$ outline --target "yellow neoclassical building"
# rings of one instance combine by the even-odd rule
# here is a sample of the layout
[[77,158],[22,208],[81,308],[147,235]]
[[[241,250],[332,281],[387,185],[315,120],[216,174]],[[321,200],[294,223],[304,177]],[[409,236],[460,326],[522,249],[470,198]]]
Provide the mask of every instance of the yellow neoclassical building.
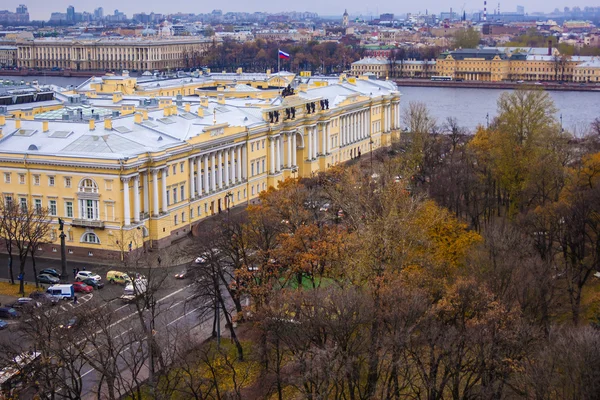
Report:
[[[400,125],[400,94],[393,82],[337,77],[317,79],[305,78],[299,84],[296,93],[285,97],[269,95],[242,98],[222,92],[214,96],[184,96],[173,98],[122,97],[96,93],[93,97],[56,94],[70,99],[64,110],[50,110],[28,120],[0,116],[0,178],[3,200],[47,208],[54,217],[52,233],[42,248],[44,253],[60,253],[57,218],[64,218],[68,254],[79,257],[119,258],[130,251],[167,246],[190,233],[203,218],[255,200],[260,192],[288,177],[305,176],[389,144]],[[107,106],[126,102],[132,111],[126,114],[107,112]]]
[[379,77],[397,78],[402,77],[424,77],[428,78],[433,75],[449,77],[456,80],[497,82],[509,80],[540,81],[593,82],[599,81],[596,75],[600,74],[599,58],[589,56],[568,56],[560,55],[556,49],[503,47],[495,48],[488,47],[473,49],[460,49],[443,53],[434,61],[396,61],[392,71],[392,65],[388,60],[380,58],[365,58],[352,64],[351,73],[356,74],[372,73]]
[[44,69],[57,68],[75,70],[120,70],[124,69],[139,70],[162,70],[189,67],[186,62],[204,53],[206,49],[212,42],[203,38],[193,37],[163,37],[161,38],[112,38],[90,39],[46,38],[30,40],[24,40],[16,42],[17,52],[17,66],[23,68],[37,68]]

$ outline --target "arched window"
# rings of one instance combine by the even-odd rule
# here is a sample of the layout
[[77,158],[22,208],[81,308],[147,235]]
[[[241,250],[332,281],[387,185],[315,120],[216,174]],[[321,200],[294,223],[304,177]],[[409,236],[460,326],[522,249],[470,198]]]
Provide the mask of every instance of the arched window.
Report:
[[95,233],[91,232],[86,232],[81,238],[81,242],[95,244],[100,244],[100,241],[98,237]]
[[79,187],[79,192],[92,193],[97,193],[98,191],[98,187],[96,183],[91,179],[87,178],[80,180]]

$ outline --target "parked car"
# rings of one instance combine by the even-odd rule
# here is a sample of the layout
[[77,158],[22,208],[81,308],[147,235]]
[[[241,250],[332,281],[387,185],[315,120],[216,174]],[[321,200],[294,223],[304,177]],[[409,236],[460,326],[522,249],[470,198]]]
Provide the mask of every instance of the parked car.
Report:
[[74,282],[72,283],[74,291],[74,292],[89,293],[93,291],[93,287],[89,286],[82,282]]
[[328,211],[330,207],[330,203],[324,203],[320,208],[319,212],[326,212]]
[[0,320],[0,330],[4,330],[4,329],[8,328],[8,323],[6,321],[2,320]]
[[108,271],[107,274],[106,279],[109,283],[113,284],[115,283],[119,284],[123,284],[125,285],[131,282],[131,278],[125,273],[117,271]]
[[12,319],[17,318],[21,315],[13,308],[7,307],[1,307],[0,310],[0,318],[7,319]]
[[53,276],[57,278],[60,278],[60,274],[54,269],[48,268],[40,271],[40,274],[45,274]]
[[54,276],[47,274],[39,274],[37,278],[39,283],[54,284],[56,284],[60,282],[60,279]]
[[77,281],[82,281],[89,278],[93,279],[97,281],[100,281],[101,279],[100,275],[94,273],[90,271],[79,271],[76,276],[75,279]]
[[30,298],[42,303],[48,303],[53,305],[59,302],[60,298],[54,296],[47,293],[38,291],[33,291],[29,296]]
[[216,256],[220,253],[220,249],[212,249],[212,251],[207,251],[203,252],[200,256],[195,259],[195,263],[198,264],[204,264],[209,261],[212,257]]
[[90,286],[95,290],[101,289],[104,287],[104,283],[100,281],[96,281],[93,279],[90,278],[80,281],[84,283],[89,286]]

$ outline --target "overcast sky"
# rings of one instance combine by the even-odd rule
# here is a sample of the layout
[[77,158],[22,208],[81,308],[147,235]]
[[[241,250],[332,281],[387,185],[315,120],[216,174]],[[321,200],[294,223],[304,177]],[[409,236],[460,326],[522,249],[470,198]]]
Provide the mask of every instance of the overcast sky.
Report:
[[[65,12],[67,6],[71,4],[75,6],[76,11],[85,11],[92,12],[96,7],[103,6],[105,15],[112,14],[116,8],[130,16],[134,13],[141,12],[172,13],[176,12],[193,13],[206,13],[215,8],[221,8],[223,12],[234,11],[244,11],[248,12],[259,11],[271,12],[290,11],[309,11],[316,12],[322,15],[341,15],[346,7],[351,15],[371,15],[375,16],[381,13],[388,12],[399,14],[409,12],[419,12],[439,13],[442,9],[448,11],[450,7],[460,12],[465,4],[465,10],[469,13],[483,8],[483,1],[466,0],[456,0],[452,2],[436,0],[421,0],[413,4],[391,0],[370,1],[358,0],[332,1],[310,0],[303,0],[296,2],[278,2],[262,0],[229,0],[225,2],[206,2],[183,0],[150,0],[138,1],[107,0],[100,2],[93,0],[1,0],[0,9],[6,8],[12,11],[22,2],[28,7],[32,19],[49,19],[51,12],[56,11]],[[561,9],[565,6],[598,6],[598,2],[591,0],[577,0],[573,3],[562,0],[512,0],[500,3],[501,11],[515,11],[517,4],[526,6],[526,12],[541,11],[549,12],[557,8]],[[488,13],[492,12],[499,4],[488,0]]]

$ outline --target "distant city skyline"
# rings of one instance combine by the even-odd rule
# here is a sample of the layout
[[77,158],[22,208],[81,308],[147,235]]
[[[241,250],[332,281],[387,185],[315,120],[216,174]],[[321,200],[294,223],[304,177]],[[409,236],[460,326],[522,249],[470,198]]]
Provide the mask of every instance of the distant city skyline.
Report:
[[[220,6],[216,3],[192,3],[182,0],[172,0],[168,2],[156,0],[147,0],[143,2],[123,2],[116,0],[109,0],[101,2],[86,0],[57,0],[50,2],[39,0],[5,0],[0,8],[13,11],[21,4],[25,4],[28,8],[32,20],[49,20],[51,12],[66,12],[68,5],[74,5],[76,12],[87,11],[91,13],[98,7],[103,7],[105,15],[112,14],[116,8],[130,17],[135,13],[150,12],[167,14],[180,12],[185,13],[208,13],[215,9],[222,9],[224,13],[229,12],[266,12],[273,13],[289,11],[304,11],[315,12],[320,15],[327,16],[341,15],[346,8],[351,15],[371,15],[376,16],[382,13],[393,13],[397,14],[427,12],[437,14],[442,11],[447,11],[452,7],[454,11],[461,12],[464,2],[458,1],[454,4],[432,0],[426,0],[418,2],[418,7],[399,3],[389,0],[377,2],[369,2],[350,0],[343,2],[331,2],[305,1],[294,4],[275,5],[271,2],[250,2],[239,0],[231,0],[226,4],[227,8]],[[591,0],[583,0],[577,4],[567,3],[562,0],[534,1],[513,0],[500,3],[500,12],[516,11],[517,4],[525,7],[526,12],[551,12],[556,8],[561,10],[565,7],[595,7],[599,5]],[[483,0],[479,1],[471,0],[465,3],[464,10],[469,13],[483,8]],[[491,0],[488,4],[488,13],[492,13],[498,7],[498,3]]]

